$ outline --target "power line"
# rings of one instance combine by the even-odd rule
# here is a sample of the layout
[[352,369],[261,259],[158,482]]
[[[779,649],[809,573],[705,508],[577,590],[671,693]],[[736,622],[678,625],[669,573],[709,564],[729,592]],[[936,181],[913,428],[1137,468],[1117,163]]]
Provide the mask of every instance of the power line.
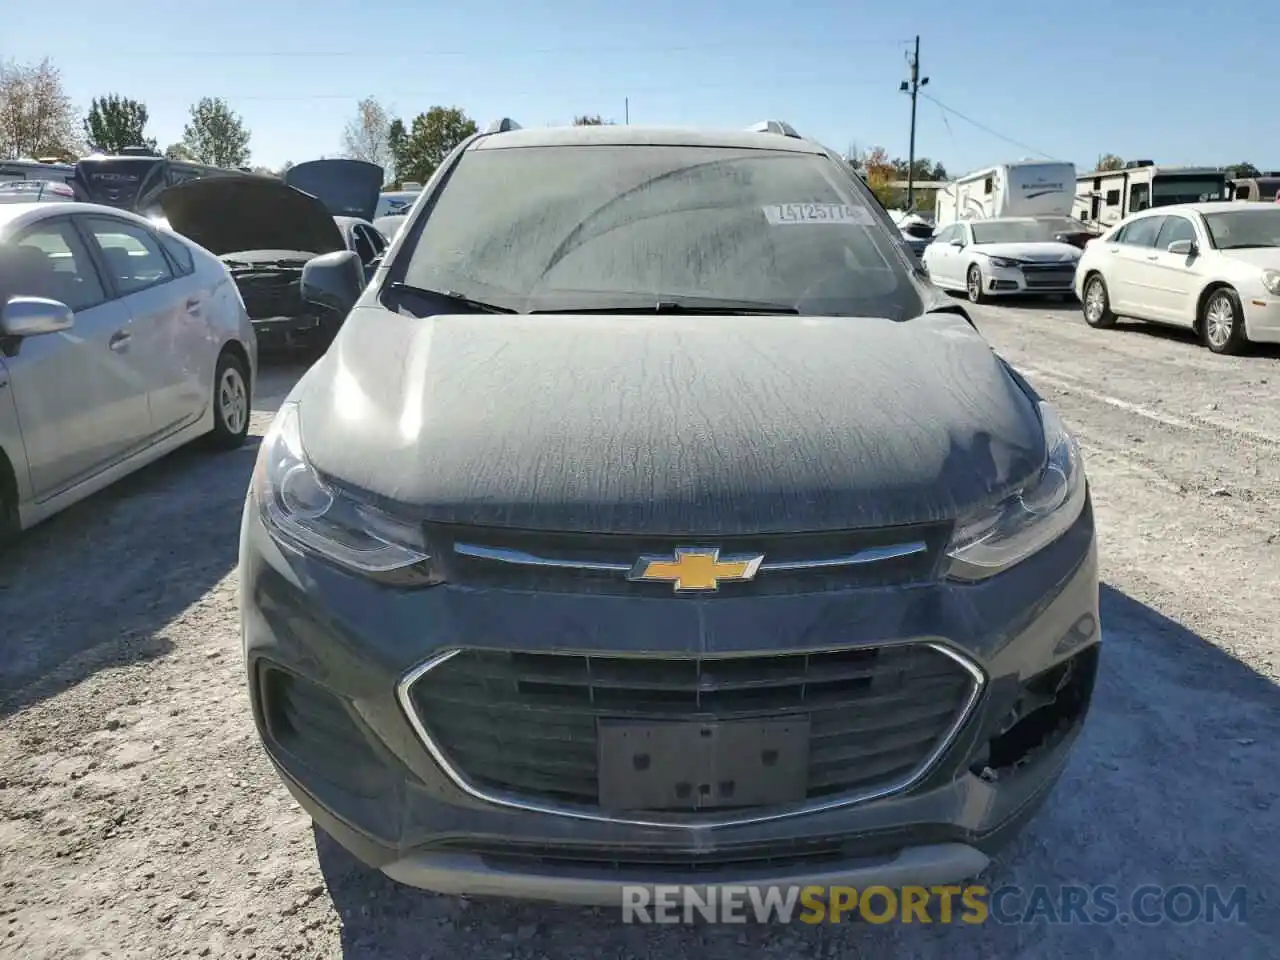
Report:
[[1058,159],[1051,155],[1027,144],[1005,135],[941,102],[931,95],[921,92],[919,96],[929,100],[945,112],[949,113],[994,137],[1032,153],[1051,160]]
[[[251,50],[229,51],[219,50],[175,52],[151,49],[142,51],[93,51],[95,59],[111,58],[132,60],[165,58],[188,60],[194,58],[267,58],[316,59],[340,57],[345,59],[366,58],[384,60],[398,57],[419,60],[432,57],[465,57],[476,59],[477,49],[456,49],[370,50],[367,44],[348,50]],[[751,46],[747,41],[714,42],[679,45],[571,46],[537,47],[519,46],[513,49],[500,49],[496,55],[508,60],[515,54],[522,56],[528,54],[542,55],[607,54],[700,53],[710,50],[720,50],[742,52]],[[897,46],[893,42],[866,38],[855,42],[854,46]]]

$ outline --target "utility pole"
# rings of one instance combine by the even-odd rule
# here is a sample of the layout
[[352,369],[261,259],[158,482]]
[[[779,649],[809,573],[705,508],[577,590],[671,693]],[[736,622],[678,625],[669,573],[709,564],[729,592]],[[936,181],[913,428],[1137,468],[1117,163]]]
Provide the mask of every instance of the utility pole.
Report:
[[914,41],[914,53],[908,55],[909,79],[900,83],[900,91],[908,93],[911,100],[911,111],[908,168],[907,173],[907,211],[914,210],[914,170],[918,90],[929,83],[928,77],[921,77],[919,68],[920,38],[918,34]]
[[624,98],[624,125],[629,125],[629,97]]

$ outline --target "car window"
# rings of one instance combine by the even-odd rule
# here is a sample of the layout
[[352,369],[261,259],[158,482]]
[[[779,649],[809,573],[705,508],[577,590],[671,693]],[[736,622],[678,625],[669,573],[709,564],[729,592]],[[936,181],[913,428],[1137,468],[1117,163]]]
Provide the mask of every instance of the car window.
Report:
[[105,266],[120,295],[124,296],[173,279],[173,274],[160,248],[158,238],[144,228],[121,221],[104,218],[86,217],[83,222],[101,249]]
[[947,245],[956,234],[956,227],[953,225],[945,228],[934,236],[933,242]]
[[1214,246],[1219,250],[1280,248],[1280,207],[1259,205],[1250,209],[1204,213],[1204,223]]
[[1196,236],[1194,227],[1190,221],[1184,217],[1178,216],[1167,216],[1154,245],[1161,250],[1165,249],[1172,243],[1182,240],[1196,241]]
[[1165,218],[1158,216],[1149,216],[1134,221],[1128,224],[1115,239],[1121,243],[1132,246],[1145,247],[1153,247]]
[[35,296],[61,301],[74,310],[83,310],[101,303],[108,299],[92,260],[70,221],[60,220],[55,222],[42,224],[0,245],[0,304],[14,296]]
[[473,149],[462,154],[427,216],[413,221],[390,278],[433,290],[448,290],[515,309],[619,308],[680,299],[780,305],[815,314],[904,318],[919,315],[924,306],[902,251],[900,234],[850,172],[824,155],[770,149],[671,145],[564,146]]
[[156,235],[161,245],[176,265],[180,274],[184,276],[192,274],[195,268],[193,255],[189,247],[183,242],[175,237],[161,233]]
[[364,228],[368,235],[374,251],[375,255],[382,253],[387,247],[387,240],[381,232],[375,227]]
[[355,250],[361,262],[367,264],[376,256],[374,247],[366,229],[362,226],[356,224],[352,229]]

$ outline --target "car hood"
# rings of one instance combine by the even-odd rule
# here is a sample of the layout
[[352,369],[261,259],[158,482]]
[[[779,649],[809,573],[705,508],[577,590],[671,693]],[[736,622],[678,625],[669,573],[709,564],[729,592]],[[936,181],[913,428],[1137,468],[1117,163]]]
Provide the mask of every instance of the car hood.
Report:
[[1219,250],[1218,252],[1229,259],[1264,269],[1280,270],[1280,248],[1271,247],[1253,248]]
[[1075,261],[1079,259],[1082,250],[1071,244],[1053,241],[1025,242],[982,244],[975,245],[974,249],[978,252],[991,256],[1002,257],[1040,263],[1045,262]]
[[817,531],[944,520],[1009,492],[1042,466],[1046,453],[1036,407],[963,314],[938,312],[905,322],[864,318],[475,315],[416,318],[361,305],[349,315],[336,341],[296,390],[303,446],[319,472],[426,520],[547,530],[688,535]]
[[255,250],[298,250],[321,254],[345,249],[345,242],[331,215],[317,198],[292,187],[277,178],[253,175],[230,175],[191,180],[168,188],[159,195],[156,202],[171,228],[218,256]]
[[341,158],[305,162],[292,167],[284,174],[284,182],[320,199],[333,217],[352,217],[371,222],[375,217],[385,173],[381,166],[363,161]]

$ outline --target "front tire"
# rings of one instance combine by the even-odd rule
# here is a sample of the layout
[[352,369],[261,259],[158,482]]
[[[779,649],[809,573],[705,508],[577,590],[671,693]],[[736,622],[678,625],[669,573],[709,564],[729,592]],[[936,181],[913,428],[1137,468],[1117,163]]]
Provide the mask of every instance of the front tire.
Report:
[[1224,287],[1212,292],[1205,302],[1200,319],[1201,332],[1204,345],[1212,352],[1222,355],[1237,355],[1243,352],[1248,344],[1242,307],[1238,294],[1232,288]]
[[214,426],[206,438],[209,446],[216,450],[231,450],[242,446],[248,436],[251,407],[251,401],[248,372],[243,361],[231,351],[224,351],[219,358],[215,372],[212,401],[213,407]]
[[968,269],[966,283],[966,292],[969,301],[975,304],[985,303],[987,299],[983,290],[981,269],[975,264]]
[[1087,279],[1083,290],[1082,311],[1086,323],[1091,327],[1097,329],[1108,329],[1115,326],[1117,318],[1110,308],[1108,291],[1104,279],[1098,274],[1094,274]]

